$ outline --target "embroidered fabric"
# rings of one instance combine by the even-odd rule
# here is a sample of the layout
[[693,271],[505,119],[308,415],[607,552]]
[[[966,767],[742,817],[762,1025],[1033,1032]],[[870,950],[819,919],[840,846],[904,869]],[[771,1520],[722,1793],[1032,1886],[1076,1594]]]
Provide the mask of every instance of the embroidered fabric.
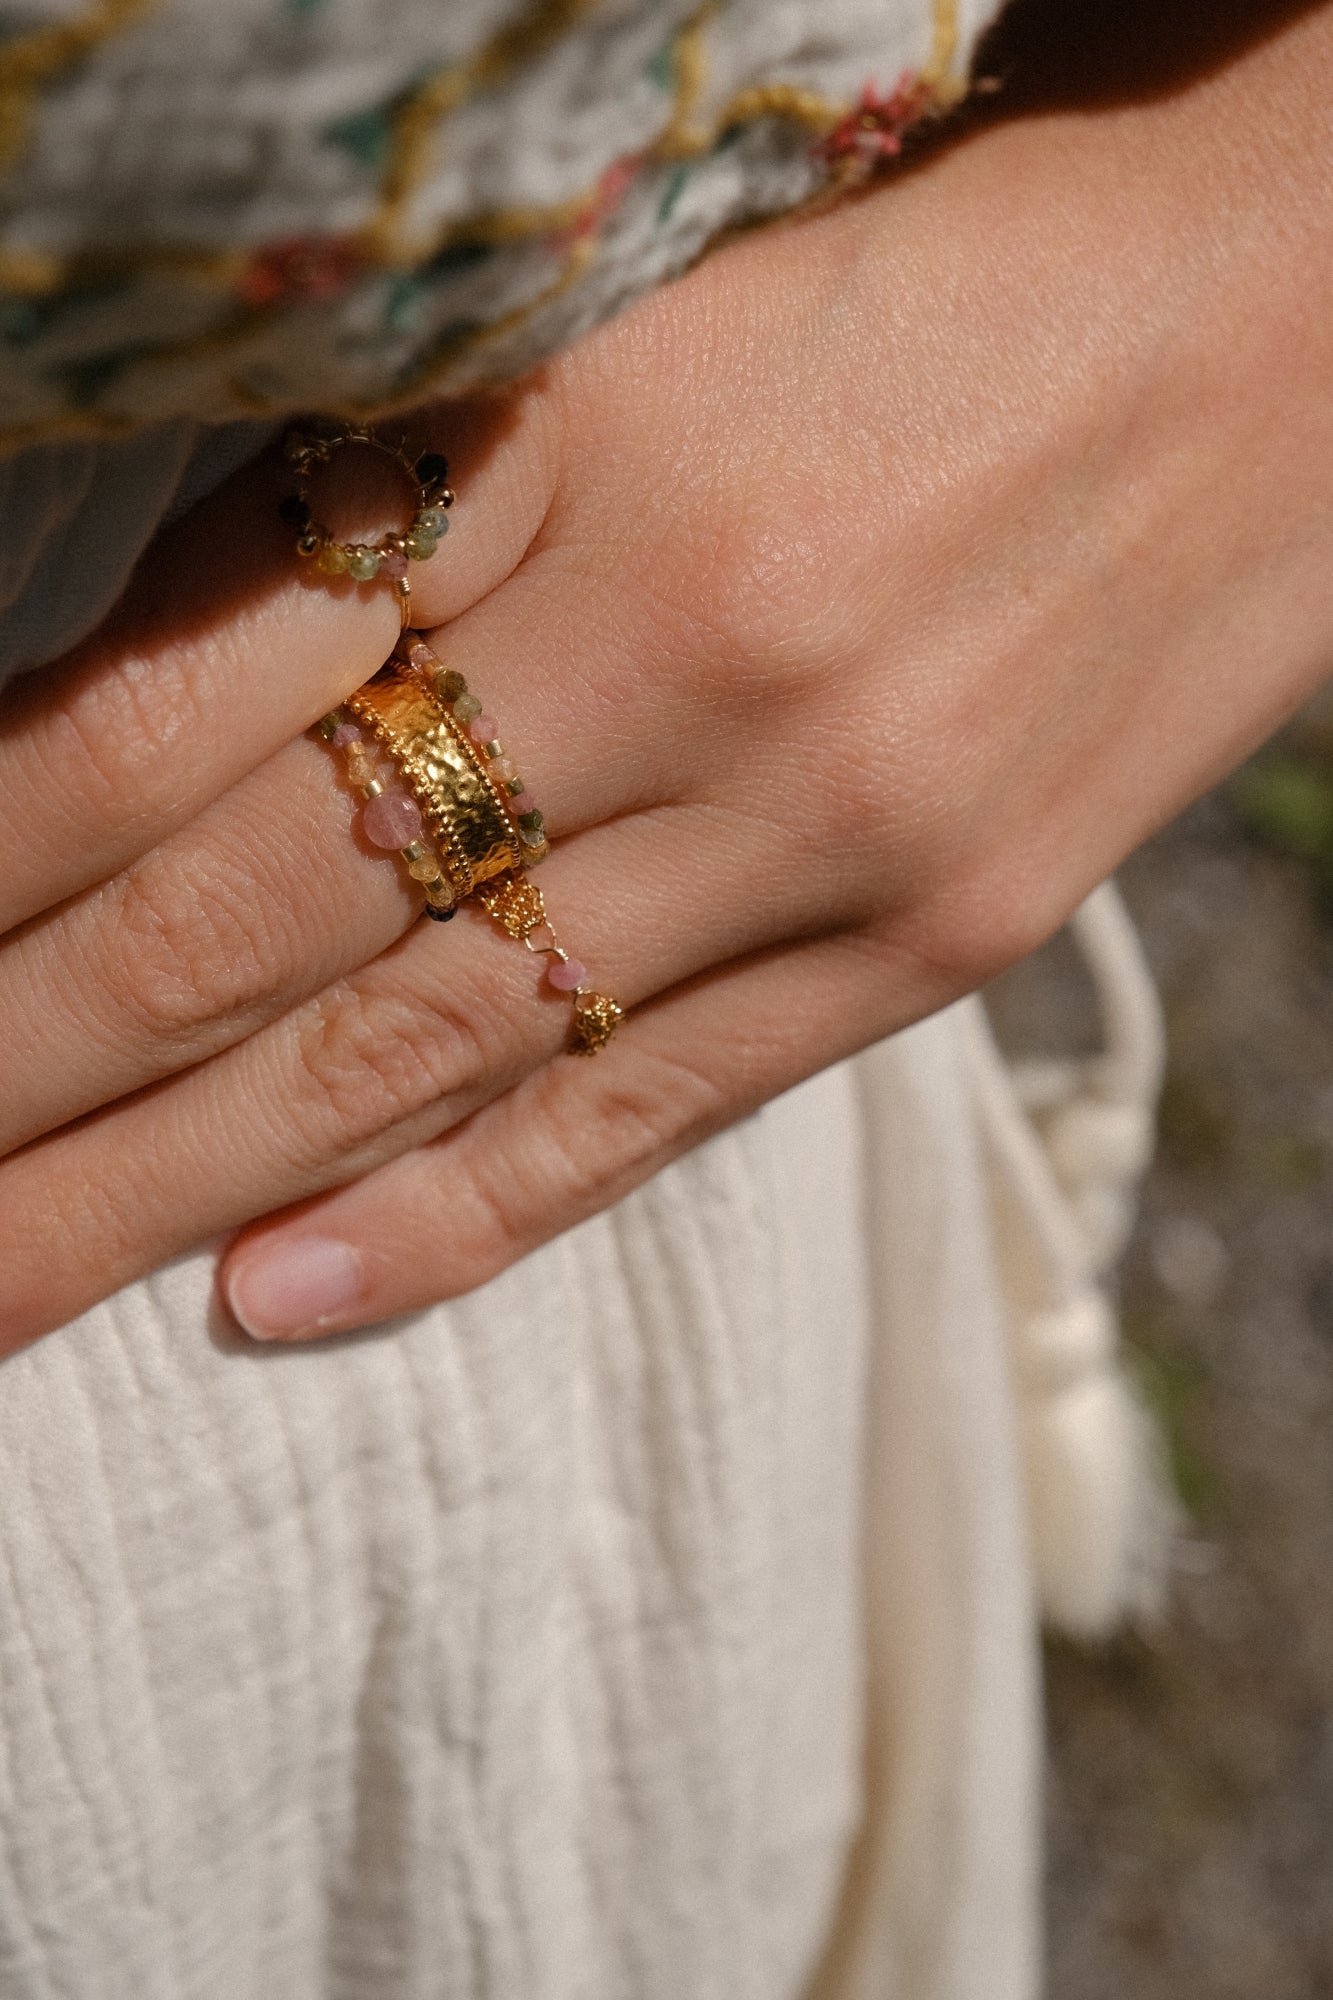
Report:
[[[360,412],[511,376],[691,260],[723,229],[789,209],[828,183],[868,172],[909,122],[959,93],[970,43],[995,10],[995,0],[829,0],[814,10],[803,0],[482,0],[444,9],[434,0],[378,0],[374,8],[314,0],[120,0],[71,13],[69,0],[33,0],[4,10],[0,65],[0,307],[0,446],[68,436],[108,436],[177,416],[216,423],[317,406]],[[846,112],[868,89],[873,129],[846,127]]]

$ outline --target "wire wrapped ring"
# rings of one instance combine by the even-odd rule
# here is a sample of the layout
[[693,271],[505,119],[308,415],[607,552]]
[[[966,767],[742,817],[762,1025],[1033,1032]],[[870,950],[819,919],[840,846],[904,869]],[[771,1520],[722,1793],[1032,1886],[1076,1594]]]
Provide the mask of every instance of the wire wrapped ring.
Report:
[[[296,476],[296,490],[279,505],[280,518],[297,530],[297,553],[328,577],[346,574],[358,582],[388,581],[393,584],[399,601],[402,628],[410,626],[409,562],[428,560],[448,529],[448,512],[456,497],[448,484],[448,461],[438,452],[427,451],[414,460],[408,454],[405,440],[388,441],[366,427],[340,425],[331,430],[293,428],[284,442],[284,460]],[[313,478],[327,467],[338,450],[356,445],[372,449],[390,460],[414,488],[414,510],[410,524],[401,531],[388,533],[372,544],[341,542],[311,514],[310,489]]]

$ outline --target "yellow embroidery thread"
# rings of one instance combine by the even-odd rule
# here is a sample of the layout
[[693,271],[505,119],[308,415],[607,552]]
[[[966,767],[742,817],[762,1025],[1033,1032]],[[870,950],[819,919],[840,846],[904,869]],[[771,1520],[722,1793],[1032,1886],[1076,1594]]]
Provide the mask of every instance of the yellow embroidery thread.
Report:
[[403,224],[414,196],[429,172],[442,124],[475,91],[496,85],[528,58],[547,46],[601,0],[537,0],[524,19],[507,24],[472,56],[437,73],[415,91],[396,115],[377,214],[362,232],[364,247],[379,262],[408,266],[431,254],[430,246],[414,245],[404,239]]
[[94,0],[85,13],[71,21],[33,31],[0,46],[0,173],[15,162],[28,136],[34,102],[41,87],[104,40],[127,27],[157,4],[157,0]]
[[[403,110],[394,159],[385,178],[381,211],[365,232],[366,247],[376,246],[381,262],[432,256],[456,243],[509,244],[557,233],[575,225],[596,201],[596,185],[551,207],[517,207],[448,227],[435,241],[407,252],[393,241],[393,231],[427,169],[441,121],[474,90],[498,80],[599,0],[539,0],[528,17],[502,31],[472,59],[430,79]],[[705,29],[716,0],[706,0],[677,32],[672,51],[674,90],[668,122],[643,158],[678,161],[707,153],[726,129],[767,116],[781,117],[823,138],[850,108],[792,84],[755,85],[736,93],[705,128],[693,120],[706,80]],[[374,410],[410,406],[468,354],[517,330],[579,280],[596,256],[595,234],[573,244],[554,280],[491,326],[471,329],[428,354],[389,406],[381,402],[344,406],[340,414],[360,418]],[[932,0],[932,43],[920,82],[940,110],[955,102],[967,87],[949,75],[958,41],[956,0]],[[41,439],[122,435],[137,428],[137,421],[90,409],[0,433],[0,446],[11,448]],[[153,357],[172,367],[241,345],[263,317],[258,312]],[[114,13],[119,25],[158,0],[105,0],[82,21],[25,41],[66,39],[67,61],[93,43],[93,13],[102,19]],[[152,260],[153,266],[172,263],[201,282],[233,283],[245,253],[230,252],[210,258],[182,251]],[[274,409],[240,376],[233,375],[225,386],[239,413],[254,414]],[[0,284],[11,262],[22,266],[21,254],[0,252]],[[5,72],[0,51],[0,114],[4,104]],[[77,50],[68,47],[76,28],[87,37]],[[45,266],[29,275],[50,278]]]

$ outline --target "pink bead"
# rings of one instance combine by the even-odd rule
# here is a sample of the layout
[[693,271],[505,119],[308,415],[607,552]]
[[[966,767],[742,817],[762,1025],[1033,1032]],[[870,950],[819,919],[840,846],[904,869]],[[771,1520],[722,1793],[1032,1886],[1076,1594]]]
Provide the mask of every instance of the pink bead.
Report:
[[555,959],[549,967],[547,976],[551,986],[557,990],[564,992],[574,991],[584,983],[587,977],[587,968],[579,961],[572,957],[563,962]]
[[361,741],[362,733],[360,729],[355,723],[344,722],[337,725],[330,739],[331,743],[338,748],[345,748],[351,743]]
[[514,815],[526,814],[538,809],[535,796],[525,782],[519,793],[510,795],[504,800],[508,810]]
[[413,664],[423,668],[438,664],[438,657],[423,639],[414,636],[402,649],[407,659]]
[[390,551],[383,556],[380,567],[380,574],[394,581],[399,581],[406,577],[408,569],[407,557],[398,551]]
[[374,845],[386,849],[400,849],[421,838],[423,827],[421,812],[414,799],[402,792],[386,791],[369,800],[364,807],[362,822],[366,836]]
[[470,731],[473,741],[480,744],[496,739],[498,735],[498,724],[493,716],[483,712],[473,720]]

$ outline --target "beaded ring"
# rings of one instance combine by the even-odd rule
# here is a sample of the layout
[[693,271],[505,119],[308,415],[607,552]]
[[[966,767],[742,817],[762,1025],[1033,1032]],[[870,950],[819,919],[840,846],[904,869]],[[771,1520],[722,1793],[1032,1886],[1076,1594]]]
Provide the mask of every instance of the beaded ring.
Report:
[[[410,594],[405,565],[433,553],[452,494],[444,483],[448,467],[437,453],[410,462],[403,444],[387,444],[370,432],[341,427],[332,435],[295,430],[286,441],[285,455],[301,486],[280,508],[283,519],[299,530],[298,552],[329,576],[347,573],[362,582],[382,576],[396,584],[404,626],[394,655],[373,678],[318,724],[320,736],[344,755],[348,777],[363,797],[362,828],[368,840],[380,849],[397,850],[424,896],[427,917],[448,922],[462,900],[474,895],[498,926],[545,962],[548,984],[572,1002],[572,1053],[595,1054],[610,1038],[624,1013],[617,1001],[589,987],[587,968],[563,947],[548,918],[543,894],[525,872],[549,853],[544,817],[498,734],[498,725],[457,670],[446,667],[418,632],[407,630]],[[417,484],[419,503],[411,531],[386,538],[373,549],[337,543],[309,514],[308,482],[342,444],[365,443],[388,455]]]
[[397,850],[426,897],[426,915],[437,921],[448,921],[456,914],[457,898],[436,850],[427,843],[420,804],[406,792],[386,786],[379,776],[372,750],[365,741],[361,727],[341,711],[334,711],[318,724],[320,736],[344,755],[348,779],[365,801],[361,825],[370,844],[388,851]]
[[[448,510],[456,498],[448,484],[448,460],[430,450],[414,460],[408,456],[405,440],[391,443],[365,427],[340,425],[329,431],[293,429],[284,443],[284,459],[297,478],[296,490],[279,504],[279,516],[298,531],[297,553],[329,577],[345,574],[357,582],[390,581],[398,594],[403,629],[410,623],[409,562],[429,559],[448,529]],[[390,460],[404,474],[414,490],[414,509],[410,525],[400,532],[390,532],[372,544],[339,542],[311,513],[310,483],[340,449],[354,445],[369,447]]]

